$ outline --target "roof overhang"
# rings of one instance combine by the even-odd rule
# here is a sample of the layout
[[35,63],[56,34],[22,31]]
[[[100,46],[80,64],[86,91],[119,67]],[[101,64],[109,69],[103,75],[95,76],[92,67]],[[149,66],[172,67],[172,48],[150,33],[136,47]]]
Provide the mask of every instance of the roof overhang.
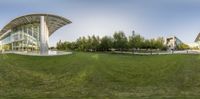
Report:
[[0,37],[9,30],[18,26],[32,23],[40,23],[40,16],[44,16],[47,24],[47,26],[49,30],[49,37],[52,34],[58,29],[64,26],[65,25],[72,23],[71,21],[63,17],[55,15],[49,14],[28,14],[30,15],[25,15],[17,18],[8,23],[0,32]]
[[200,41],[200,33],[199,33],[195,40],[195,42],[196,42]]

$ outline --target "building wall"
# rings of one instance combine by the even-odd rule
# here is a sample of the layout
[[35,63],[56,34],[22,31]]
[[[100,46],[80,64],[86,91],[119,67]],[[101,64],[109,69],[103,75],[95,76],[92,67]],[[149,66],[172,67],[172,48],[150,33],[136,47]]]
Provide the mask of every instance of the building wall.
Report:
[[195,48],[199,48],[199,43],[198,42],[194,42],[192,43],[186,43],[191,49]]
[[176,37],[174,36],[171,37],[167,37],[165,41],[165,43],[169,50],[175,50],[177,47],[179,45],[183,42]]
[[2,49],[6,50],[10,50],[25,51],[29,51],[38,50],[39,48],[39,40],[40,40],[39,38],[40,34],[39,36],[40,27],[39,23],[31,23],[33,24],[28,24],[19,26],[14,28],[1,38],[2,45]]

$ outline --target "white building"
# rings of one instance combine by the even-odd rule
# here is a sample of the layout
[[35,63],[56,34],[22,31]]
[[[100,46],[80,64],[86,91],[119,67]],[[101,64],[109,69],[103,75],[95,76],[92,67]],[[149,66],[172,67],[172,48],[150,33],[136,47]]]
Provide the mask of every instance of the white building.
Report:
[[67,19],[63,17],[50,14],[29,14],[31,15],[27,15],[19,17],[13,20],[6,25],[0,32],[0,50],[17,51],[38,51],[42,54],[44,54],[48,52],[49,42],[49,36],[50,36],[58,29],[67,24],[69,24],[72,22]]
[[175,36],[170,36],[172,37],[167,37],[165,40],[165,44],[168,48],[170,50],[175,50],[176,49],[178,45],[182,44],[182,41]]

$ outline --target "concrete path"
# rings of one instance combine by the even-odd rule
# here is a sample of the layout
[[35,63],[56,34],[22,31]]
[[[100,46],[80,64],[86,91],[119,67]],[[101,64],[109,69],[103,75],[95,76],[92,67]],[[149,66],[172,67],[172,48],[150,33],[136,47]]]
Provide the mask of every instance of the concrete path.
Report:
[[114,51],[117,53],[132,54],[141,55],[159,55],[172,54],[200,54],[200,50],[183,50],[181,51],[175,51],[171,52],[173,51],[158,52],[151,52],[153,53],[149,52],[144,52],[146,53],[142,52],[133,52],[135,53],[131,52],[126,52]]

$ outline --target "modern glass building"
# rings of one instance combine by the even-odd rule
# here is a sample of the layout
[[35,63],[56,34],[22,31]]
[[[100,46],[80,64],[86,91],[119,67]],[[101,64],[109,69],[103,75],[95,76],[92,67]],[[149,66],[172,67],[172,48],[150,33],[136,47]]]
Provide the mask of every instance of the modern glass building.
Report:
[[48,43],[49,37],[50,36],[58,29],[72,22],[63,17],[55,15],[49,14],[29,14],[31,15],[27,15],[19,17],[13,20],[6,25],[0,32],[0,50],[9,51],[37,51],[41,53],[41,54],[44,53],[48,52],[48,47],[49,47]]
[[183,43],[182,42],[182,41],[175,36],[170,36],[172,37],[167,37],[165,40],[165,44],[169,50],[173,50],[177,49],[177,46]]
[[197,48],[199,48],[200,50],[200,33],[199,33],[196,38],[195,41],[196,45],[197,43]]

